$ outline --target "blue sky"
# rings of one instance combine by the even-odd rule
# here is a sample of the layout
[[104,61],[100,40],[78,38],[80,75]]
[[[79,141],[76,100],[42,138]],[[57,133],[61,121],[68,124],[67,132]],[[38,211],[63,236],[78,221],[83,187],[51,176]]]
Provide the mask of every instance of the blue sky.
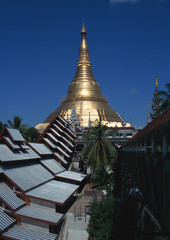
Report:
[[73,79],[76,72],[79,49],[81,39],[80,32],[84,18],[87,31],[87,40],[94,77],[100,84],[103,95],[107,97],[111,107],[122,116],[124,111],[125,121],[129,122],[138,127],[143,127],[146,125],[147,115],[151,110],[151,105],[154,89],[155,91],[155,75],[158,75],[158,88],[165,90],[165,84],[170,78],[170,0],[0,0],[0,90],[0,121],[5,123],[15,115],[22,116],[24,123],[34,126],[44,121],[48,115],[60,105],[60,101],[66,96],[69,85]]

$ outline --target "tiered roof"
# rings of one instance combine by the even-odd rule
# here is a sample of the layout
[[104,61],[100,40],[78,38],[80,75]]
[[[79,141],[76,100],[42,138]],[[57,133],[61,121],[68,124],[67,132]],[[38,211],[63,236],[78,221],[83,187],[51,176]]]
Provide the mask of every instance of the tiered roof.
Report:
[[[35,239],[39,240],[43,238],[51,240],[57,238],[57,234],[46,233],[26,227],[18,226],[13,226],[16,222],[5,213],[15,216],[22,217],[54,225],[58,225],[64,216],[63,214],[30,206],[26,206],[25,197],[33,198],[63,206],[67,203],[67,202],[78,189],[79,185],[64,182],[63,175],[66,179],[70,179],[78,183],[80,178],[84,180],[86,176],[79,173],[73,174],[72,172],[69,178],[69,172],[60,164],[68,164],[67,159],[71,158],[71,156],[73,145],[71,141],[75,137],[74,133],[67,131],[68,123],[60,118],[53,124],[59,125],[57,121],[61,122],[60,126],[62,131],[59,133],[52,124],[47,130],[38,143],[26,143],[19,131],[15,129],[5,128],[0,137],[0,201],[5,210],[0,209],[0,233],[3,237],[3,239]],[[51,143],[55,146],[55,150],[43,141],[45,137],[49,142],[51,137]],[[59,162],[55,161],[60,158]],[[19,197],[23,196],[22,199]]]
[[53,157],[59,161],[61,162],[61,164],[65,166],[69,164],[69,160],[71,156],[74,145],[73,146],[72,142],[76,137],[76,136],[69,128],[69,123],[61,118],[62,117],[58,117],[52,121],[44,132],[40,137],[37,142],[42,143],[43,143],[50,149],[53,154]]

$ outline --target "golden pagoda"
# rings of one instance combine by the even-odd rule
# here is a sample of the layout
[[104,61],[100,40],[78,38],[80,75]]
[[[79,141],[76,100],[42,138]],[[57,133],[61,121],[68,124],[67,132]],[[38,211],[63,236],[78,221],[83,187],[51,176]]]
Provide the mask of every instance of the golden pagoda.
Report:
[[101,119],[105,123],[112,123],[113,126],[122,126],[123,119],[110,107],[106,98],[102,96],[101,90],[99,84],[95,79],[92,72],[88,46],[86,40],[87,32],[83,21],[81,33],[81,44],[79,50],[79,56],[77,66],[77,71],[74,78],[69,87],[66,98],[62,101],[60,106],[53,112],[48,116],[43,125],[50,123],[52,120],[58,116],[60,116],[66,119],[70,119],[72,109],[74,104],[78,118],[80,122],[80,126],[88,127],[89,121],[89,117],[91,122]]

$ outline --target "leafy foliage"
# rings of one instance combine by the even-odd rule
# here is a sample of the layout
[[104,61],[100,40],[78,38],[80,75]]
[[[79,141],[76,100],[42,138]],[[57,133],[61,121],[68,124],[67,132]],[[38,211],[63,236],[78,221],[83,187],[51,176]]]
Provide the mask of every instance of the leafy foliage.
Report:
[[165,84],[165,85],[167,89],[167,91],[159,91],[160,97],[161,95],[162,103],[161,110],[162,112],[166,110],[166,109],[170,107],[170,79],[169,82]]
[[154,95],[153,102],[152,106],[153,112],[151,115],[152,120],[153,119],[157,118],[160,114],[170,107],[170,79],[169,82],[165,84],[165,85],[167,89],[167,91],[162,91],[164,90],[158,91],[160,90],[156,89]]
[[39,138],[39,134],[37,129],[33,127],[28,128],[24,129],[24,130],[22,134],[26,141],[34,142]]
[[91,166],[94,171],[96,168],[103,167],[112,167],[112,160],[116,158],[117,156],[117,151],[108,138],[108,135],[110,135],[110,131],[106,132],[106,130],[108,130],[107,126],[101,124],[100,120],[94,127],[90,127],[88,131],[84,137],[85,137],[85,145],[82,151],[82,157],[85,162],[87,158],[87,166]]
[[113,223],[114,203],[114,199],[108,196],[104,199],[100,201],[93,200],[95,201],[91,202],[90,211],[90,219],[87,230],[89,234],[89,239],[92,240],[101,240],[106,239],[104,240],[109,240],[111,236],[112,227]]
[[91,181],[92,181],[95,187],[99,188],[99,187],[103,189],[105,188],[106,189],[108,185],[112,185],[113,188],[114,184],[114,174],[113,172],[109,173],[104,167],[99,167],[91,177]]
[[20,130],[22,133],[22,130],[25,130],[23,129],[28,128],[28,125],[24,124],[21,124],[23,120],[22,117],[15,115],[13,119],[13,122],[9,120],[7,121],[9,126],[12,128],[14,128]]
[[30,141],[33,142],[37,140],[39,136],[38,130],[33,127],[28,127],[30,126],[26,124],[22,124],[23,119],[22,118],[22,117],[15,115],[13,119],[13,121],[8,120],[8,123],[11,128],[14,128],[19,130],[23,136],[26,141]]

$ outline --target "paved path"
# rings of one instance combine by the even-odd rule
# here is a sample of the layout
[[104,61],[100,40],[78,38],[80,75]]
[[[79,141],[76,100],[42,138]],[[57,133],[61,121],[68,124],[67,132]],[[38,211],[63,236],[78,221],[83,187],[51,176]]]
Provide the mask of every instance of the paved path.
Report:
[[[90,202],[93,200],[92,197],[93,189],[92,191],[91,186],[90,184],[86,184],[86,185],[80,194],[77,194],[78,198],[77,199],[73,205],[69,210],[67,214],[65,230],[65,236],[64,240],[88,240],[88,234],[86,230],[88,223],[89,219],[89,215],[85,215],[85,209],[86,209],[90,206]],[[101,199],[101,191],[95,191],[95,192],[97,195],[97,199]]]

